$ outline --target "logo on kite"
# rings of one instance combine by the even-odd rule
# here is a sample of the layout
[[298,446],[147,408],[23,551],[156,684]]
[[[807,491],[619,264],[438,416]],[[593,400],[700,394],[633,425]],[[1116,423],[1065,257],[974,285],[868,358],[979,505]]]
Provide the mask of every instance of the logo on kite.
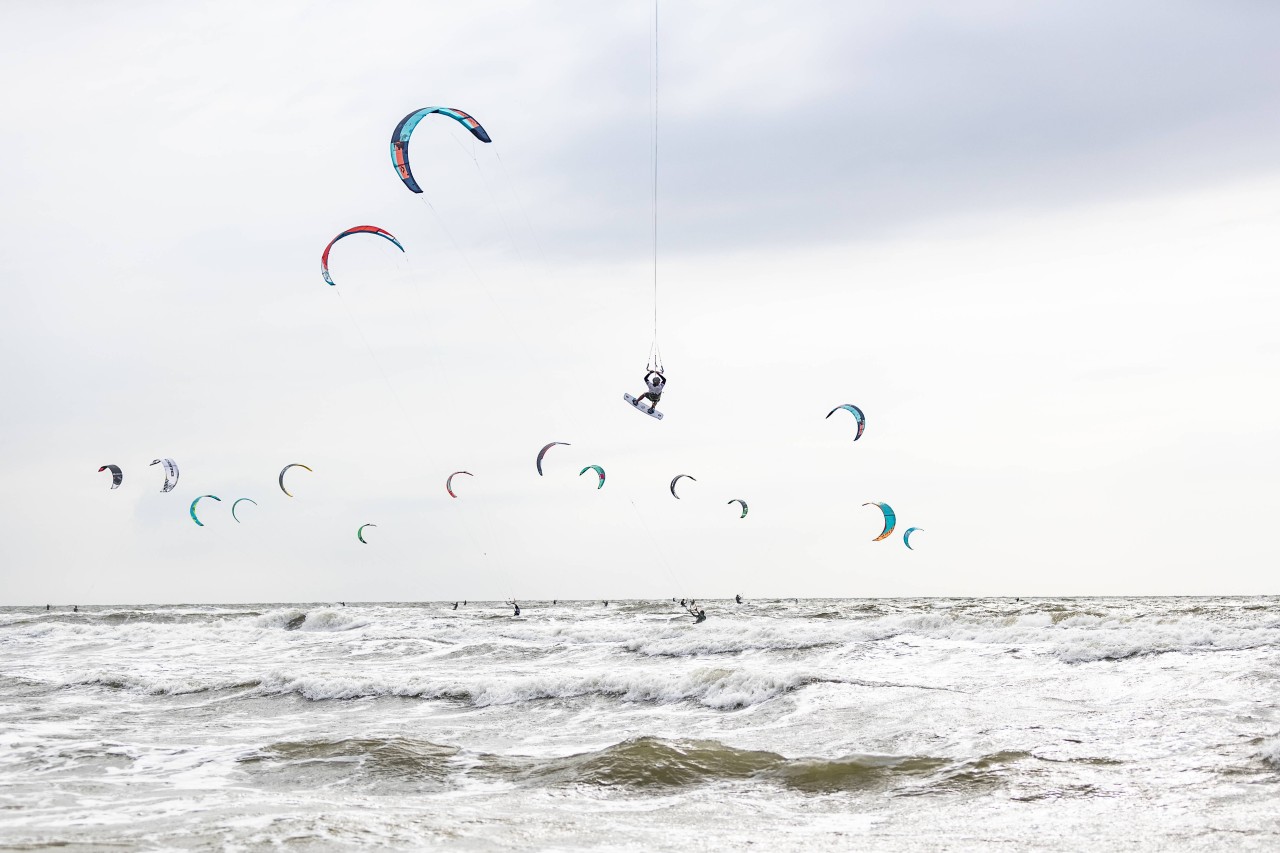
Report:
[[397,125],[393,131],[390,146],[391,159],[398,175],[408,189],[415,193],[424,192],[414,178],[410,167],[408,147],[411,135],[420,121],[428,115],[437,114],[453,119],[468,129],[476,139],[484,143],[492,142],[487,132],[473,117],[458,109],[442,107],[425,107],[417,110],[405,116]]
[[857,424],[857,432],[855,436],[854,441],[858,440],[863,434],[865,427],[865,418],[864,414],[860,408],[852,404],[842,404],[832,409],[825,418],[830,418],[832,414],[842,409],[849,411],[856,418]]
[[598,482],[597,489],[602,488],[605,483],[606,477],[605,471],[601,466],[595,465],[588,465],[581,470],[579,476],[583,476],[587,471],[594,470],[598,477]]
[[322,276],[329,285],[336,286],[329,273],[328,261],[330,252],[336,242],[350,235],[361,233],[370,233],[387,239],[403,252],[405,251],[403,247],[395,237],[385,230],[376,226],[368,225],[360,225],[345,230],[332,239],[322,252]]
[[114,490],[120,486],[122,482],[122,470],[117,466],[113,464],[109,464],[99,467],[98,473],[105,471],[110,470],[112,475],[112,482],[110,489]]

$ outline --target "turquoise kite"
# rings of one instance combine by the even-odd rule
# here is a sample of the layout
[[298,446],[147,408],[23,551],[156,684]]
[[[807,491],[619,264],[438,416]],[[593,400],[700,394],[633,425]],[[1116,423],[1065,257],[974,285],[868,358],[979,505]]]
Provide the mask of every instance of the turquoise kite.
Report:
[[726,503],[730,505],[736,502],[741,505],[741,513],[740,518],[746,518],[748,511],[748,506],[746,502],[741,499],[732,499]]
[[413,177],[409,164],[408,147],[410,138],[418,123],[428,115],[437,114],[456,120],[469,130],[475,138],[484,143],[493,142],[488,134],[474,118],[459,109],[440,107],[426,107],[415,111],[405,116],[396,126],[391,137],[390,150],[393,165],[406,187],[416,194],[424,192]]
[[403,252],[404,248],[394,236],[385,230],[376,226],[368,225],[360,225],[345,230],[332,239],[322,252],[322,276],[329,285],[336,286],[329,273],[328,260],[331,249],[337,241],[352,234],[363,233],[370,233],[387,239]]
[[210,498],[217,501],[221,501],[221,499],[214,495],[201,495],[192,501],[189,511],[192,520],[199,526],[204,526],[203,522],[199,520],[196,514],[196,507],[199,501],[205,498]]
[[904,544],[909,549],[914,550],[909,543],[909,538],[912,533],[916,531],[922,529],[915,527],[911,527],[906,530],[903,536],[903,540]]
[[855,436],[854,441],[858,440],[862,435],[865,428],[865,416],[861,409],[855,405],[851,404],[843,404],[832,409],[825,418],[828,418],[837,411],[843,409],[849,411],[856,418],[857,424],[857,432]]
[[240,523],[238,518],[236,515],[236,508],[240,502],[247,501],[257,506],[257,502],[249,498],[240,498],[233,502],[231,509],[231,513],[234,520],[238,523]]
[[874,505],[880,508],[884,517],[884,531],[872,541],[880,541],[888,537],[893,532],[896,522],[896,517],[894,511],[887,503],[879,502],[867,502],[862,506]]
[[370,527],[376,527],[376,524],[363,524],[358,528],[357,532],[357,536],[360,542],[364,544],[368,544],[366,540],[364,540],[363,535],[363,529]]
[[603,467],[596,465],[588,465],[581,470],[579,476],[583,475],[590,470],[594,470],[598,477],[598,482],[597,489],[602,488],[605,483],[606,476]]

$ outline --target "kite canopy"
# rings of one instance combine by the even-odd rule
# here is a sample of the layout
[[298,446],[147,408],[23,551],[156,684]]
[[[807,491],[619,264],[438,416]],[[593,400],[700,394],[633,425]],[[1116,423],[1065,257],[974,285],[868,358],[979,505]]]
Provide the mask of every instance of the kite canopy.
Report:
[[102,465],[98,470],[99,473],[110,470],[112,474],[112,484],[109,489],[116,489],[122,484],[122,470],[114,464]]
[[743,499],[733,499],[727,502],[727,506],[736,502],[741,505],[741,513],[740,518],[746,518],[748,511],[748,505]]
[[247,498],[241,498],[234,501],[231,507],[231,514],[234,520],[238,523],[241,523],[236,515],[236,508],[239,503],[247,501],[255,505],[257,505],[256,501],[246,497]]
[[405,116],[398,124],[394,130],[391,138],[390,151],[393,164],[399,176],[409,190],[415,193],[423,192],[412,174],[408,157],[409,140],[418,123],[428,115],[437,114],[453,119],[468,129],[476,139],[484,143],[493,142],[488,134],[476,120],[463,111],[452,108],[434,106],[419,109]]
[[543,476],[542,462],[545,455],[550,448],[557,445],[569,446],[569,443],[555,441],[548,444],[541,448],[537,456],[536,465],[539,476]]
[[363,535],[363,530],[369,527],[375,527],[378,525],[369,523],[371,524],[364,524],[359,527],[357,531],[357,537],[361,543],[368,544],[366,540],[364,540]]
[[670,481],[669,489],[672,495],[679,500],[679,496],[675,490],[677,482],[682,478],[688,478],[695,483],[697,479],[687,474],[678,474]]
[[179,477],[179,469],[174,460],[170,458],[154,459],[149,465],[161,464],[165,473],[165,481],[161,492],[170,492],[176,487]]
[[205,498],[209,498],[217,501],[221,501],[221,499],[214,495],[201,495],[193,500],[190,506],[189,511],[192,520],[199,526],[204,526],[203,522],[199,520],[196,514],[196,507],[199,501]]
[[825,418],[828,418],[837,411],[843,409],[848,411],[853,414],[857,422],[857,432],[855,436],[854,441],[858,440],[862,435],[865,428],[865,416],[861,409],[855,405],[851,404],[842,404],[832,409]]
[[879,502],[866,502],[862,506],[874,505],[880,508],[884,517],[884,531],[872,541],[879,541],[885,539],[892,533],[896,523],[896,517],[894,511],[887,503]]
[[449,495],[453,498],[459,497],[452,491],[451,484],[454,477],[463,474],[469,476],[475,476],[467,471],[456,471],[449,475],[446,481],[446,489]]
[[329,285],[334,286],[335,284],[330,275],[328,265],[329,254],[335,243],[347,236],[360,233],[370,233],[387,239],[403,252],[405,251],[399,241],[389,232],[379,227],[370,225],[361,225],[344,230],[331,240],[322,253],[322,276]]
[[588,465],[581,470],[579,476],[583,475],[590,470],[594,470],[598,477],[598,482],[597,489],[602,488],[605,483],[606,477],[605,471],[601,466],[595,465]]
[[914,550],[909,542],[909,538],[913,532],[920,530],[922,528],[912,527],[904,531],[903,540],[904,544],[909,549]]
[[289,498],[294,496],[285,488],[284,481],[285,474],[291,467],[300,467],[310,472],[313,472],[307,465],[300,463],[291,463],[285,466],[280,472],[278,478],[279,487]]

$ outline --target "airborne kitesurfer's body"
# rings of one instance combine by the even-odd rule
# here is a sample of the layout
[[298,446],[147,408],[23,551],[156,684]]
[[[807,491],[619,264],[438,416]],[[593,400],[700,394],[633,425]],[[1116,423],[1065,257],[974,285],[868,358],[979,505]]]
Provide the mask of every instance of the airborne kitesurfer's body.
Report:
[[647,390],[636,397],[636,406],[639,407],[641,401],[647,399],[651,401],[648,412],[653,413],[662,395],[667,380],[660,371],[649,369],[644,378]]

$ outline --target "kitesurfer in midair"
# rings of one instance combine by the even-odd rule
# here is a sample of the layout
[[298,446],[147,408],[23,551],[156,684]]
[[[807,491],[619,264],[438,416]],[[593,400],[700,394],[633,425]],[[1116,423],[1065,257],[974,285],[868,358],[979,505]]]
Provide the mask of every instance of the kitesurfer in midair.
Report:
[[648,390],[636,398],[636,407],[639,408],[641,401],[647,399],[652,401],[648,413],[653,413],[661,397],[667,381],[663,373],[655,369],[649,369],[644,378]]

